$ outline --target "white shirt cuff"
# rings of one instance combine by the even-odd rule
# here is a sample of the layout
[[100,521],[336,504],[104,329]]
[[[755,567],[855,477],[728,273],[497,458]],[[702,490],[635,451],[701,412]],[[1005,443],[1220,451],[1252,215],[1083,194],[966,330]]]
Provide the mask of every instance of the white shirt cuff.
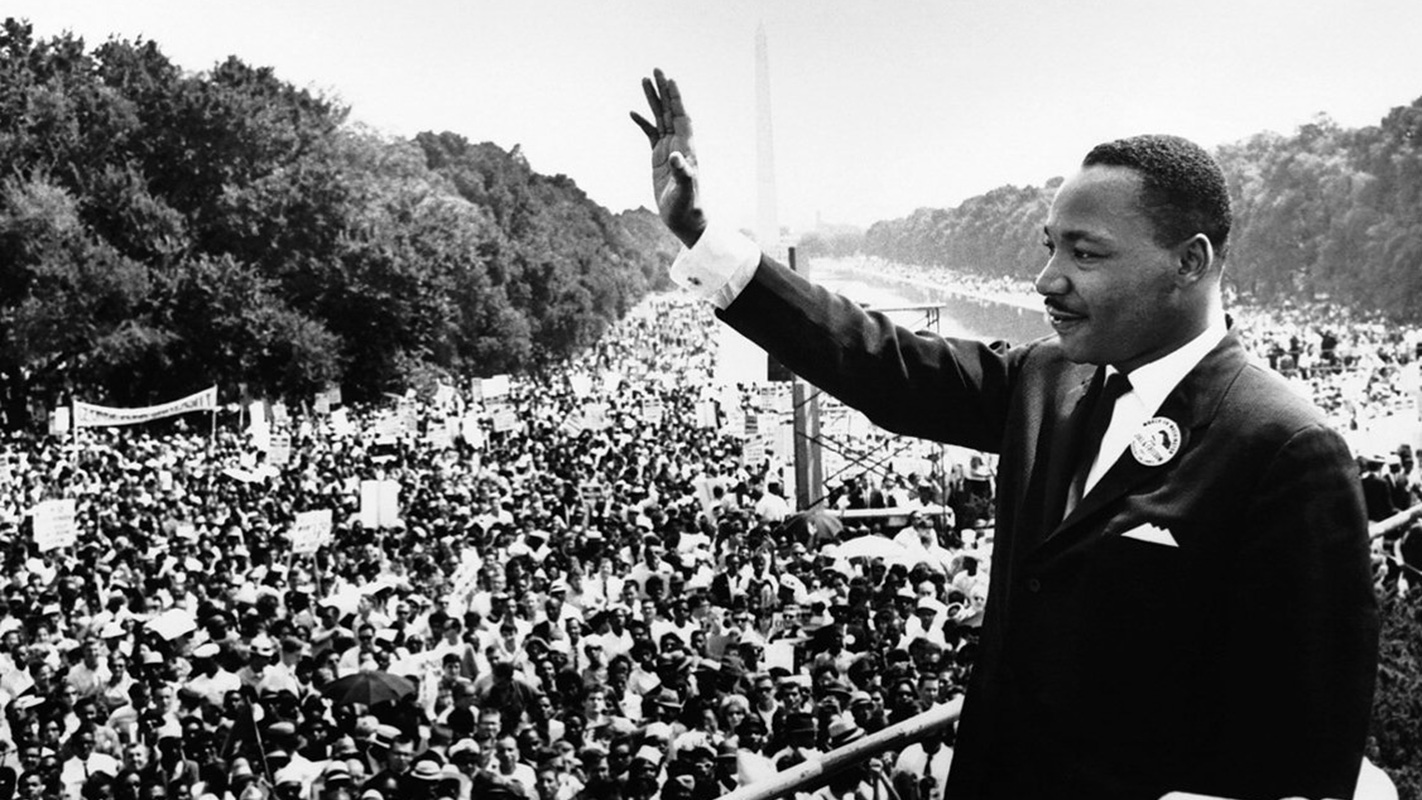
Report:
[[683,248],[670,269],[670,276],[678,285],[721,309],[727,308],[750,282],[761,259],[760,247],[737,231],[719,226],[712,222],[702,233],[695,246],[689,249]]

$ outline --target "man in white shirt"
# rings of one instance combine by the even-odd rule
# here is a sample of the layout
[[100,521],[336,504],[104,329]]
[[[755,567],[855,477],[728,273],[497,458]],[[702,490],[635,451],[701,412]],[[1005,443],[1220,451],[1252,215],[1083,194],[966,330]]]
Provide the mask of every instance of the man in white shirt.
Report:
[[936,529],[931,521],[922,510],[914,510],[909,517],[909,524],[895,535],[893,540],[914,554],[916,558],[938,571],[947,573],[952,570],[953,554],[939,543]]
[[95,751],[95,733],[91,725],[82,725],[70,738],[70,748],[73,755],[62,764],[60,778],[61,785],[67,800],[79,800],[86,781],[95,774],[104,773],[111,777],[116,776],[121,767],[120,763],[111,756]]

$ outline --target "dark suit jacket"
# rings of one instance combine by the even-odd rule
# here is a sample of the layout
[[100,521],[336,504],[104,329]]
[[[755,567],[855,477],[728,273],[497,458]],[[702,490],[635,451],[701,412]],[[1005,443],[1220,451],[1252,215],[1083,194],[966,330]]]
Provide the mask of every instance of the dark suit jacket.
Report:
[[[1350,450],[1312,405],[1297,397],[1276,375],[1250,361],[1231,334],[1184,379],[1156,414],[1178,422],[1184,440],[1177,454],[1162,466],[1143,466],[1127,451],[1065,520],[1059,520],[1072,469],[1073,436],[1090,392],[1099,391],[1096,367],[1071,363],[1053,337],[1011,349],[908,332],[764,259],[750,285],[720,316],[793,370],[890,430],[1000,454],[995,545],[982,645],[963,712],[948,794],[949,798],[1155,798],[1173,789],[1238,798],[1350,797],[1356,781],[1371,708],[1378,630],[1362,498]],[[1152,543],[1120,535],[1146,524],[1167,529],[1179,546]]]

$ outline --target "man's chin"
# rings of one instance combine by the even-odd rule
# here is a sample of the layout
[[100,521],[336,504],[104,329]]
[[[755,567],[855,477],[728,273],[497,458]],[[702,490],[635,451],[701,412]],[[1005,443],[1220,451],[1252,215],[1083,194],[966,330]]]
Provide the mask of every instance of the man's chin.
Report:
[[1074,363],[1081,364],[1097,364],[1102,363],[1101,355],[1097,350],[1084,342],[1080,336],[1068,334],[1066,335],[1058,334],[1058,339],[1067,358]]

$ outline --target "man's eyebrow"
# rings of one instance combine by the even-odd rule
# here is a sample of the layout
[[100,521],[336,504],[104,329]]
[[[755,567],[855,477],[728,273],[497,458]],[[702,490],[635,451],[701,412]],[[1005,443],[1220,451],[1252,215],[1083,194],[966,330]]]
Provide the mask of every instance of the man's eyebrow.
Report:
[[[1080,230],[1067,230],[1059,232],[1058,236],[1061,240],[1070,242],[1085,241],[1090,241],[1103,243],[1107,243],[1111,241],[1111,237],[1104,233],[1095,233],[1090,231]],[[1050,226],[1044,225],[1042,231],[1048,238],[1052,238],[1052,232]]]

